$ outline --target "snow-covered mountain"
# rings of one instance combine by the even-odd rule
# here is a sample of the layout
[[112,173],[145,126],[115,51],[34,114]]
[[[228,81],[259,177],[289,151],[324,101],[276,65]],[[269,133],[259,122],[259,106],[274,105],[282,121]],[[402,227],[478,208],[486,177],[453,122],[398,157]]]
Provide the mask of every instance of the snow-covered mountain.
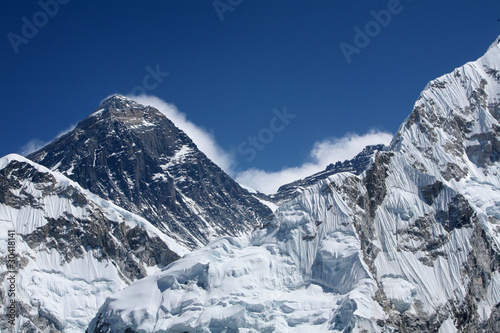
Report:
[[[0,263],[0,280],[3,286],[0,290],[0,313],[6,314],[7,299],[15,299],[17,315],[15,332],[82,332],[107,297],[133,282],[159,270],[189,251],[141,217],[133,214],[91,193],[59,173],[50,170],[18,155],[8,155],[0,159]],[[7,247],[9,230],[15,230],[14,254],[18,271],[13,281],[7,281],[12,275],[8,272],[7,259],[9,252]],[[7,317],[3,314],[0,319],[0,331],[9,331],[12,327],[7,321]],[[15,298],[6,294],[11,288],[15,293]],[[12,282],[16,287],[10,288]]]
[[107,99],[87,118],[79,123],[76,128],[34,153],[26,157],[53,170],[57,170],[90,191],[115,204],[145,218],[178,242],[192,249],[205,244],[211,239],[225,235],[241,235],[249,232],[271,213],[270,209],[241,187],[201,152],[188,136],[155,108],[142,105],[120,95],[113,95]]
[[[151,107],[141,105],[122,96],[114,95],[104,101],[99,108],[73,130],[26,158],[16,155],[8,155],[0,160],[0,224],[2,240],[0,250],[0,280],[4,286],[0,291],[2,313],[6,313],[10,274],[7,269],[9,230],[14,230],[19,271],[16,275],[17,329],[24,332],[40,331],[47,332],[82,332],[107,297],[135,281],[158,271],[195,248],[220,235],[240,235],[249,232],[271,214],[271,210],[251,193],[241,187],[203,154],[190,139],[159,111]],[[0,318],[0,330],[11,328],[6,317]]]
[[375,149],[363,169],[340,169],[290,186],[291,199],[283,203],[260,229],[247,236],[222,238],[188,254],[160,272],[139,281],[108,298],[88,327],[89,332],[270,332],[317,332],[330,330],[344,332],[500,332],[500,52],[499,37],[482,57],[430,82],[421,94],[408,118],[403,123],[390,146],[380,151]]

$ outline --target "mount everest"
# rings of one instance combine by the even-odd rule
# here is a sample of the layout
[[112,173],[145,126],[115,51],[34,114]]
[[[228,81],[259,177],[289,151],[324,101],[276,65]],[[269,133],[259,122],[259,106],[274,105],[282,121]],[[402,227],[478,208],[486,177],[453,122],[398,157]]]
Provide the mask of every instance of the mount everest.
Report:
[[270,209],[243,189],[200,151],[188,136],[155,108],[141,105],[120,95],[113,95],[104,101],[98,109],[87,118],[79,123],[76,128],[38,151],[26,156],[30,159],[53,170],[59,171],[95,194],[147,219],[178,242],[191,249],[201,246],[216,237],[224,235],[237,236],[248,232],[271,213]]
[[[138,104],[122,96],[114,95],[104,101],[96,111],[78,124],[76,128],[26,158],[16,155],[8,155],[0,160],[0,217],[3,233],[2,245],[7,244],[7,230],[15,230],[18,236],[17,246],[19,271],[17,285],[17,329],[23,331],[39,330],[46,331],[82,332],[108,296],[135,281],[163,268],[194,248],[201,246],[220,235],[241,235],[249,232],[272,212],[268,206],[241,187],[204,155],[188,137],[156,109]],[[7,266],[2,264],[0,278],[6,287]],[[1,249],[1,260],[6,263],[7,247]],[[8,327],[3,316],[0,324],[4,329]],[[6,299],[5,288],[0,291],[1,299]],[[2,302],[0,309],[5,310],[6,303]]]
[[[0,159],[0,215],[3,238],[9,228],[16,228],[19,258],[17,327],[18,331],[111,332],[450,332],[500,332],[500,175],[500,38],[493,43],[484,56],[428,83],[389,146],[369,146],[352,160],[330,165],[322,172],[281,187],[277,193],[269,197],[244,190],[197,149],[189,138],[157,110],[117,95],[110,97],[75,129],[26,158],[13,154]],[[280,205],[274,213],[264,204],[268,200]],[[0,276],[5,286],[6,269],[1,265]],[[6,249],[0,246],[1,260],[6,261]],[[0,321],[2,330],[9,328],[6,322]],[[6,300],[5,287],[0,294]]]

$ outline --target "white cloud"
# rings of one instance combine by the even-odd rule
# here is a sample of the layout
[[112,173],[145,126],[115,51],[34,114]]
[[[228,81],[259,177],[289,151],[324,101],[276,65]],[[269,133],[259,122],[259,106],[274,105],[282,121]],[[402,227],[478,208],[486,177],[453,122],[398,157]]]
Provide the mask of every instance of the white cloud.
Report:
[[206,154],[209,158],[226,172],[231,173],[231,167],[233,164],[234,158],[220,147],[217,143],[213,135],[206,130],[196,125],[187,119],[186,114],[179,111],[175,105],[166,102],[156,96],[144,95],[137,96],[126,96],[143,105],[150,105],[154,107],[164,114],[169,119],[179,128],[185,132],[189,136],[202,152]]
[[32,139],[25,144],[20,148],[20,155],[25,156],[31,153],[36,151],[45,146],[48,142],[43,141],[39,139],[35,138],[36,139]]
[[70,126],[65,129],[61,131],[57,134],[56,139],[75,129],[75,128],[77,124],[71,124]]
[[328,164],[353,158],[356,155],[366,146],[381,143],[388,145],[393,137],[390,133],[378,131],[371,131],[365,135],[349,134],[341,138],[326,139],[315,143],[310,153],[311,162],[306,162],[297,167],[285,167],[279,171],[271,172],[254,168],[241,172],[236,175],[236,181],[264,193],[268,194],[275,193],[280,186],[305,177],[309,176],[326,168]]

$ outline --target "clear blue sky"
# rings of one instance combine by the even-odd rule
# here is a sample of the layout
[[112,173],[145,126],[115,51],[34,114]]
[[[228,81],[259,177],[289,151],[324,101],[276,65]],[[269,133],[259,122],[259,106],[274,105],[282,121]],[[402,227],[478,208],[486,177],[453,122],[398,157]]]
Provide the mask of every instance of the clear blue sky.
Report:
[[[1,52],[0,56],[1,90],[0,155],[17,152],[32,138],[47,141],[91,113],[106,96],[114,93],[127,94],[135,87],[141,86],[148,73],[147,67],[170,73],[157,83],[151,78],[146,81],[147,92],[175,105],[194,123],[213,133],[220,147],[234,153],[240,144],[270,125],[274,108],[282,110],[285,105],[289,113],[296,115],[250,162],[246,155],[236,154],[238,169],[256,168],[278,171],[281,167],[299,165],[307,160],[314,143],[329,137],[342,137],[349,133],[363,134],[373,129],[394,133],[411,110],[414,102],[428,81],[482,55],[500,32],[500,0],[446,1],[400,0],[399,13],[391,14],[391,23],[372,32],[370,43],[347,61],[339,46],[343,41],[354,46],[355,26],[364,29],[373,18],[371,11],[387,10],[390,1],[366,1],[222,0],[218,3],[235,4],[219,17],[212,1],[89,1],[73,0],[61,5],[53,17],[40,13],[42,7],[35,1],[1,0],[0,7]],[[12,44],[13,34],[23,38],[23,27],[27,22],[39,24],[36,33],[24,27],[28,39]]]

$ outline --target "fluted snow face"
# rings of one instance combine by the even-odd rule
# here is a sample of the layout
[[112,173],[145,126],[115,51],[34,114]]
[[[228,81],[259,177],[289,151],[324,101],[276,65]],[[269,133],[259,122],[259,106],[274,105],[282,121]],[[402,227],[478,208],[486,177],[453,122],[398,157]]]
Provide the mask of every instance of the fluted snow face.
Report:
[[[171,265],[164,271],[142,280],[108,299],[98,317],[90,326],[90,331],[109,327],[112,332],[119,332],[131,327],[148,331],[219,331],[229,328],[246,328],[261,332],[276,330],[303,332],[309,329],[327,329],[331,327],[343,327],[357,321],[370,330],[376,329],[370,318],[384,319],[383,309],[371,298],[377,287],[362,259],[359,241],[349,215],[353,213],[336,193],[332,197],[327,180],[308,188],[304,194],[280,207],[268,225],[246,237],[238,238],[222,238],[186,256]],[[134,306],[130,307],[126,300],[133,301]],[[341,178],[345,175],[335,175]]]
[[498,329],[500,293],[499,227],[500,215],[499,171],[500,149],[497,138],[500,118],[500,50],[496,43],[483,57],[429,83],[417,101],[413,112],[404,122],[390,147],[374,154],[364,173],[340,172],[308,186],[295,198],[282,204],[262,227],[246,237],[221,239],[184,257],[164,270],[134,284],[108,299],[90,325],[89,332],[105,331],[118,332],[129,328],[147,331],[194,331],[205,332],[238,329],[258,332],[361,331],[378,332],[396,330],[453,332],[459,330]]
[[491,172],[483,172],[482,168],[488,170],[498,159],[498,134],[500,115],[500,44],[490,47],[485,55],[476,61],[468,63],[450,73],[428,83],[415,104],[413,112],[404,122],[392,143],[393,149],[400,151],[410,158],[414,167],[426,173],[441,177],[448,181],[452,179],[458,181],[467,177],[478,177],[497,182],[496,167],[493,165]]

